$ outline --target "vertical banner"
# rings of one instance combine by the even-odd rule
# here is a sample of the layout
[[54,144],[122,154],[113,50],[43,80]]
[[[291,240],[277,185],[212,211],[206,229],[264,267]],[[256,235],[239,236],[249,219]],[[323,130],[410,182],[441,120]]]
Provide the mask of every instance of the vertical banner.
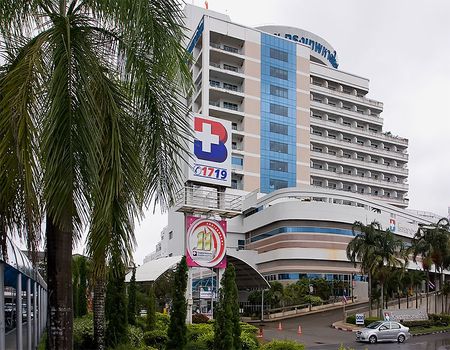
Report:
[[226,267],[226,232],[227,224],[225,220],[218,221],[192,216],[186,216],[186,255],[187,265],[190,267],[198,267],[217,268],[222,269]]
[[210,117],[206,118],[194,115],[193,120],[194,141],[191,145],[191,156],[188,180],[211,185],[218,185],[227,187],[231,187],[231,122]]

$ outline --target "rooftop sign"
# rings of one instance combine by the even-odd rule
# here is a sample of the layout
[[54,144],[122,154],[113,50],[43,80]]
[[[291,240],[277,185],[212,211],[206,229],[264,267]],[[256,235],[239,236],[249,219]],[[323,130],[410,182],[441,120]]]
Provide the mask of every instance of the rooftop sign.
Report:
[[272,26],[263,26],[256,29],[258,29],[271,34],[309,46],[311,50],[311,56],[326,65],[337,69],[339,65],[337,61],[337,53],[330,44],[323,39],[313,33],[295,27],[277,26],[270,25]]

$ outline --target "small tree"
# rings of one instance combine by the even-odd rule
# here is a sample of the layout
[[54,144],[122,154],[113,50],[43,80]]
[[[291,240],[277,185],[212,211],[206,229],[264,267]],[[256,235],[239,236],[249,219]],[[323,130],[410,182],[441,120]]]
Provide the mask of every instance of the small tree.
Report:
[[238,291],[235,279],[236,278],[234,265],[229,264],[225,271],[221,282],[221,286],[219,294],[219,304],[216,313],[216,317],[214,337],[214,349],[219,350],[241,350],[242,346],[240,338],[241,332],[239,314]]
[[149,330],[153,330],[155,328],[156,324],[156,309],[155,304],[156,306],[156,300],[154,288],[154,285],[152,285],[149,290],[149,294],[147,310],[147,325]]
[[109,275],[109,279],[107,284],[106,295],[105,315],[106,321],[106,342],[110,347],[114,347],[119,344],[127,342],[127,317],[125,279],[125,272],[123,266],[119,266],[115,265],[114,268],[110,268]]
[[132,274],[128,290],[128,323],[132,325],[135,325],[136,317],[136,267],[133,267]]
[[186,262],[186,257],[183,257],[177,267],[174,279],[174,288],[172,298],[172,307],[170,313],[170,321],[168,331],[168,335],[167,350],[183,350],[187,343],[187,329],[186,325],[187,305],[185,297],[185,294],[187,286],[187,280],[188,268]]

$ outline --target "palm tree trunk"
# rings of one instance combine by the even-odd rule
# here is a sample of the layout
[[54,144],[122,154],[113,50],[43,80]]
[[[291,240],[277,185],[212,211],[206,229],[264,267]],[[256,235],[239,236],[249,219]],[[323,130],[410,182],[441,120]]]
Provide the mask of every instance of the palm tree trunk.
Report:
[[8,261],[7,258],[8,258],[7,245],[7,229],[3,218],[1,214],[0,215],[0,240],[1,250],[2,256],[4,261]]
[[372,289],[371,285],[372,281],[371,273],[369,270],[368,277],[368,286],[369,304],[369,317],[372,317]]
[[106,326],[105,317],[105,300],[106,282],[105,276],[97,276],[94,287],[94,298],[93,302],[94,314],[94,339],[96,346],[97,350],[105,350],[105,330]]
[[382,318],[383,318],[382,315],[382,311],[384,304],[384,283],[381,283],[381,307],[379,311],[379,317]]
[[426,309],[428,315],[429,309],[429,285],[430,279],[429,274],[429,270],[427,270],[426,275],[427,275],[426,292]]
[[443,272],[443,268],[441,265],[440,273],[441,271],[440,278],[440,288],[441,294],[440,292],[441,298],[441,306],[442,304],[441,313],[443,314],[445,313],[444,298],[444,293],[443,295],[444,287],[444,282],[445,276]]
[[[72,349],[72,330],[73,326],[72,303],[72,275],[71,271],[72,257],[72,232],[60,229],[58,225],[54,224],[52,219],[47,215],[46,222],[47,254],[48,298],[49,317],[48,336],[48,349],[53,350],[58,350],[63,349],[68,350]],[[60,227],[72,227],[72,222],[70,216]]]
[[434,282],[435,280],[435,314],[439,313],[437,311],[438,298],[437,300],[437,280],[439,280],[435,277],[437,277],[437,267],[435,264]]

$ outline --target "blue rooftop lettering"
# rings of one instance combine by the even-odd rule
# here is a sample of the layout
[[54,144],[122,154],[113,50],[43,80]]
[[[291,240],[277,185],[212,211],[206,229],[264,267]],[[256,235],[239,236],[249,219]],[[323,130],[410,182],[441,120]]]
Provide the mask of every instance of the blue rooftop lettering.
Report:
[[[300,42],[306,45],[310,46],[311,50],[319,54],[328,60],[333,67],[337,69],[339,65],[338,64],[336,58],[336,51],[332,52],[321,43],[305,37],[299,37],[298,35],[286,34],[284,36],[285,38],[293,41]],[[281,36],[280,33],[273,33],[277,36]]]

